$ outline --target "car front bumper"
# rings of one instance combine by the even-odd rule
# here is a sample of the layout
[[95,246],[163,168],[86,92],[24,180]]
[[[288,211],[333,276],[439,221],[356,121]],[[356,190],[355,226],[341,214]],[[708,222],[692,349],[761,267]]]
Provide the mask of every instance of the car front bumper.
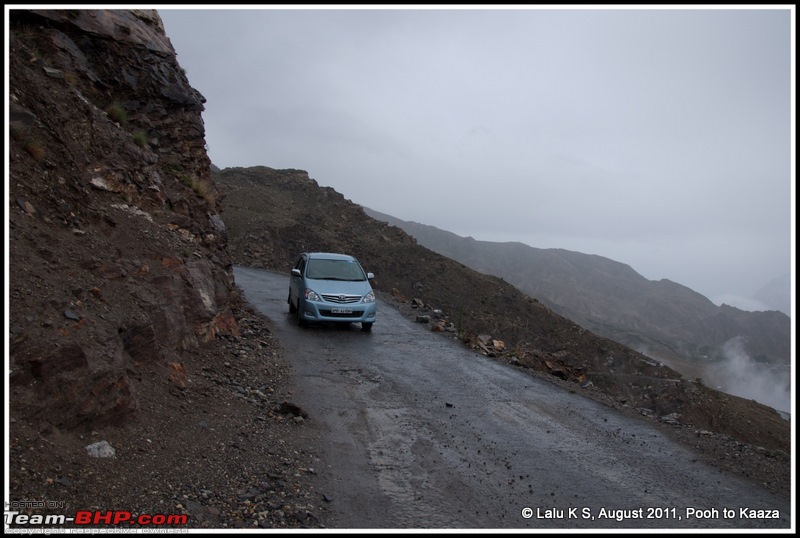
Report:
[[323,302],[305,301],[300,304],[300,313],[303,320],[310,321],[349,322],[358,323],[363,322],[374,323],[376,319],[377,309],[376,303],[360,303],[349,305],[342,305]]

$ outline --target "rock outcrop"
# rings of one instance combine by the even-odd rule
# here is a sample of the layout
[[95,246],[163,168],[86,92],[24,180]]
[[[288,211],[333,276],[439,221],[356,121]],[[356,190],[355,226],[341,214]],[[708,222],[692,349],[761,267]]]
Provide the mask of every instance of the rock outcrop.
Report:
[[174,375],[184,357],[221,333],[236,334],[238,329],[230,307],[233,282],[224,223],[219,215],[222,193],[213,186],[202,118],[205,98],[189,84],[156,10],[16,10],[10,10],[10,173],[9,177],[10,275],[10,339],[12,420],[44,420],[59,428],[96,428],[129,420],[143,404],[137,399],[137,383],[164,383],[164,390],[175,389]]

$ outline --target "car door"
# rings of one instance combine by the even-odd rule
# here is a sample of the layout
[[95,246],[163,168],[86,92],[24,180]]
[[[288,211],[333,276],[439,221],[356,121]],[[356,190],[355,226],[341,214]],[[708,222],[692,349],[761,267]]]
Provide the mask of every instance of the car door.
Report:
[[303,291],[303,276],[305,269],[306,261],[305,256],[300,256],[293,267],[293,269],[299,270],[301,276],[290,275],[290,279],[289,302],[292,307],[299,305],[299,298]]

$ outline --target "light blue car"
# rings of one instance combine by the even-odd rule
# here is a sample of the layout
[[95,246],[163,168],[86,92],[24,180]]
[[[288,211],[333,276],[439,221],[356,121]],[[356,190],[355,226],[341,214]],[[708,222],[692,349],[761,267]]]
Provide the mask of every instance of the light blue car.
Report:
[[299,256],[291,271],[288,300],[289,313],[295,315],[298,325],[304,326],[311,322],[330,322],[361,323],[363,331],[370,331],[376,319],[377,308],[375,295],[370,283],[375,275],[366,272],[354,257],[343,254],[319,252],[306,253]]

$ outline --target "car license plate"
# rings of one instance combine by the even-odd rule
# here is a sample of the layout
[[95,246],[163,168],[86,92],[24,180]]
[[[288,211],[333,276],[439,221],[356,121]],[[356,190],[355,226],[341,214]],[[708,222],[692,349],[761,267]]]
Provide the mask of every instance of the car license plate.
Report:
[[331,312],[334,314],[350,314],[354,311],[350,308],[333,307],[332,309],[331,307]]

